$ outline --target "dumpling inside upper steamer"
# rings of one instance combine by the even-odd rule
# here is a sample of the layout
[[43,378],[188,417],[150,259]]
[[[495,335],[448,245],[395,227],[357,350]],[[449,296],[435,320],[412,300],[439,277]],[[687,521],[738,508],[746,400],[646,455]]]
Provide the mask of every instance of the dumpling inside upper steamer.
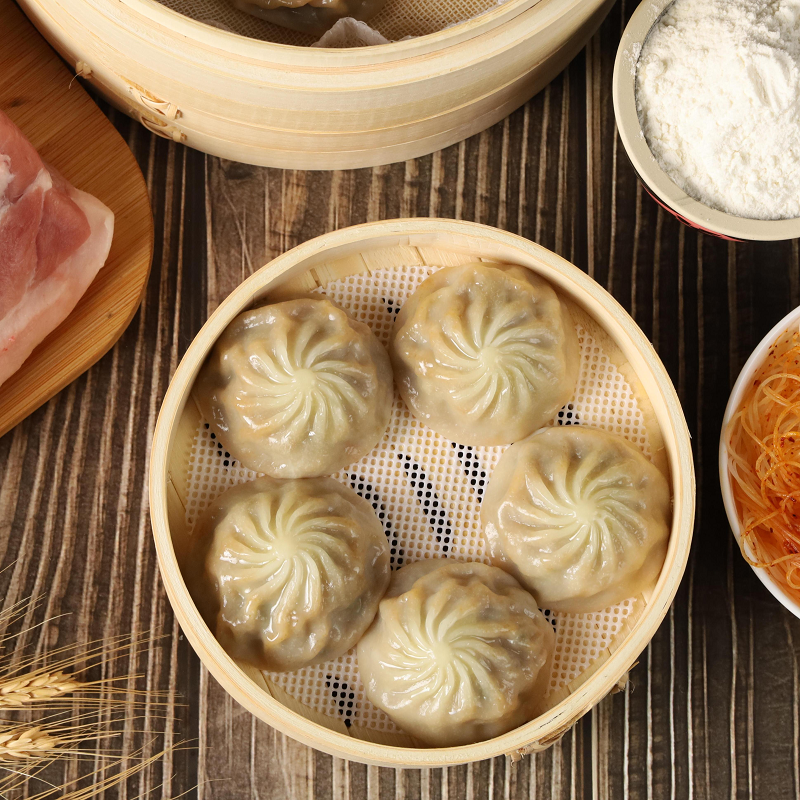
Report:
[[371,20],[383,7],[387,0],[232,0],[233,5],[245,12],[286,28],[320,37],[339,20],[345,18],[351,18],[362,21]]

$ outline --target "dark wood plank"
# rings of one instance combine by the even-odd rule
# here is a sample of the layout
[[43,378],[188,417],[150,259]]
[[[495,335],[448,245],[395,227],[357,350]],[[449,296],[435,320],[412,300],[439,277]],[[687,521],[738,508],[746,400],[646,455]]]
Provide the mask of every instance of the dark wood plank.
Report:
[[[610,91],[615,47],[636,0],[621,0],[584,52],[549,87],[492,129],[430,156],[381,168],[325,173],[262,169],[211,158],[156,138],[115,112],[108,112],[131,146],[146,176],[157,226],[155,261],[144,304],[119,344],[91,370],[0,441],[0,565],[4,607],[29,594],[46,593],[46,603],[26,620],[33,624],[48,615],[69,614],[28,637],[39,649],[147,628],[166,639],[133,655],[147,686],[175,689],[186,703],[175,708],[175,724],[167,724],[150,708],[146,727],[156,732],[146,743],[140,723],[126,725],[123,742],[128,751],[144,744],[152,751],[181,738],[194,740],[109,797],[135,797],[151,790],[159,797],[418,800],[521,800],[525,798],[800,798],[800,624],[771,598],[736,552],[720,500],[716,463],[720,421],[730,386],[749,352],[774,322],[800,301],[799,243],[733,245],[682,227],[643,193],[616,137]],[[563,255],[610,289],[652,339],[678,389],[693,436],[698,482],[697,532],[687,572],[672,610],[638,664],[625,691],[604,700],[552,749],[514,764],[502,758],[445,770],[390,770],[349,763],[299,745],[256,720],[234,703],[205,672],[177,628],[161,587],[147,517],[147,455],[159,404],[178,361],[206,317],[244,278],[276,255],[318,234],[361,222],[400,216],[437,216],[477,220],[526,236]]]
[[[609,102],[600,107],[587,126],[603,142],[595,168],[603,177],[595,183],[588,205],[601,216],[594,260],[596,277],[600,278],[599,261],[608,260],[607,285],[652,339],[678,389],[694,440],[698,487],[696,536],[687,573],[672,610],[634,671],[625,694],[602,703],[594,713],[601,720],[598,750],[607,754],[599,782],[602,797],[622,797],[773,798],[798,796],[797,706],[795,686],[798,623],[772,599],[740,557],[726,521],[719,490],[717,460],[720,425],[729,390],[744,361],[765,332],[797,302],[797,243],[732,245],[682,227],[642,192],[614,134]],[[588,51],[600,41],[599,53],[592,63],[591,79],[600,83],[594,98],[609,86],[616,40],[636,3],[618,3]]]

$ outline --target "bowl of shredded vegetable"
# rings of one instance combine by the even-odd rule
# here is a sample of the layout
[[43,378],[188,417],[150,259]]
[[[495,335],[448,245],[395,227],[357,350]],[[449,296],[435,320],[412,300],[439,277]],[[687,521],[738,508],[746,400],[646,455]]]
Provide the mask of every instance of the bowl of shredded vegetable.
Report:
[[745,364],[732,390],[722,425],[719,460],[721,488],[727,516],[744,558],[771,593],[795,616],[800,617],[800,306],[785,317],[766,335]]

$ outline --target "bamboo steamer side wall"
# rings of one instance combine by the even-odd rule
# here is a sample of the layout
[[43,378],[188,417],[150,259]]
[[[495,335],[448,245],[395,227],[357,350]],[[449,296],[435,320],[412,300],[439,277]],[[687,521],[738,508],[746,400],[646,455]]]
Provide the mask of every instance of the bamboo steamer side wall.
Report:
[[[323,51],[325,64],[309,66],[307,48],[292,48],[236,38],[261,47],[262,60],[227,52],[195,39],[176,37],[174,31],[153,23],[125,3],[108,3],[101,0],[20,0],[25,11],[59,51],[119,107],[159,134],[227,158],[272,166],[324,169],[373,165],[418,156],[460,140],[496,122],[549,82],[575,55],[602,20],[613,0],[542,0],[510,20],[477,33],[474,38],[426,54],[403,57],[405,42],[371,49],[374,64],[347,65],[352,51],[341,51],[344,66],[335,69],[328,65],[331,51]],[[291,68],[274,58],[302,50],[300,65]],[[386,58],[381,53],[401,53],[399,58]]]
[[66,10],[89,9],[92,14],[101,14],[120,27],[134,31],[147,31],[154,41],[171,42],[179,41],[190,49],[181,51],[190,60],[195,57],[189,53],[201,54],[200,64],[224,68],[234,61],[245,77],[249,68],[256,68],[267,61],[278,69],[297,71],[319,71],[332,68],[350,70],[361,68],[370,69],[440,52],[493,30],[536,6],[543,26],[595,0],[505,0],[486,13],[453,27],[425,36],[383,46],[340,49],[329,49],[276,45],[266,41],[244,37],[191,19],[173,11],[156,0],[128,0],[112,4],[105,0],[82,0],[75,6],[75,0],[61,0]]
[[[141,86],[178,107],[187,121],[195,114],[203,114],[203,122],[223,126],[231,121],[253,127],[289,128],[305,132],[356,132],[400,126],[467,107],[536,68],[541,68],[561,48],[574,42],[575,34],[583,34],[586,21],[577,15],[570,19],[569,35],[556,37],[544,30],[526,37],[523,19],[482,37],[474,48],[464,44],[429,58],[424,75],[414,75],[409,63],[390,70],[375,68],[370,71],[369,82],[362,86],[364,75],[340,71],[336,87],[327,87],[331,75],[301,74],[281,75],[265,64],[259,81],[205,70],[201,84],[174,56],[160,68],[165,54],[142,43],[122,54],[112,45],[96,41],[84,51],[92,69],[112,72],[125,88],[131,103],[135,97],[126,87]],[[299,75],[302,85],[295,85]]]
[[[470,106],[458,109],[450,114],[399,128],[390,128],[371,132],[372,148],[365,150],[356,148],[364,144],[365,133],[341,134],[308,133],[259,129],[246,140],[240,139],[233,141],[210,135],[204,130],[188,130],[186,126],[167,128],[175,134],[175,138],[210,154],[250,163],[300,169],[323,169],[361,167],[401,161],[441,149],[485,129],[509,114],[528,98],[543,88],[575,55],[574,49],[565,48],[548,65],[548,70],[535,69],[510,85]],[[164,135],[163,128],[151,128],[156,122],[148,116],[141,119],[146,126]],[[106,92],[112,101],[129,114],[131,108],[122,106],[112,93]],[[246,129],[240,125],[236,130],[241,135]],[[435,132],[429,136],[425,135],[429,129]]]
[[[277,258],[238,287],[214,313],[193,342],[173,378],[158,419],[152,447],[150,497],[154,536],[165,586],[185,634],[216,679],[242,705],[263,720],[304,743],[340,757],[389,766],[432,767],[483,759],[506,753],[515,759],[552,744],[598,701],[617,686],[661,622],[673,598],[684,571],[691,542],[694,512],[694,478],[689,435],[675,391],[654,349],[623,309],[597,284],[563,259],[522,238],[473,223],[429,219],[383,221],[337,231],[310,241]],[[296,702],[251,670],[242,670],[221,648],[202,621],[186,590],[177,560],[187,544],[181,497],[181,474],[185,471],[187,434],[199,420],[190,398],[195,376],[220,333],[238,313],[256,302],[291,288],[305,290],[341,275],[387,267],[397,261],[435,251],[523,265],[534,269],[596,321],[629,362],[650,402],[661,432],[672,481],[674,505],[672,531],[668,552],[658,583],[624,633],[573,684],[558,703],[536,719],[507,734],[473,745],[439,749],[402,746],[400,740],[378,735],[361,738],[332,718],[319,719],[318,713]]]

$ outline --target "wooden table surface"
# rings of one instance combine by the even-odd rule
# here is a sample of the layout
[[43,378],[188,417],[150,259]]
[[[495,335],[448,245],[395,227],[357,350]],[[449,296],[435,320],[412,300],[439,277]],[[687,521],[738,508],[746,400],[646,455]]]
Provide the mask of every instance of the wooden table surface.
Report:
[[[0,565],[4,607],[23,597],[44,594],[44,601],[26,622],[65,614],[27,637],[39,647],[125,634],[133,629],[166,636],[136,658],[149,688],[176,689],[181,698],[173,724],[149,708],[145,735],[140,721],[130,720],[121,746],[152,751],[179,740],[193,740],[107,796],[208,798],[436,800],[550,798],[800,798],[800,624],[771,597],[739,555],[723,511],[716,471],[719,427],[731,384],[757,341],[800,300],[799,243],[731,244],[683,227],[655,204],[639,185],[615,134],[610,82],[616,45],[636,2],[620,0],[586,50],[545,90],[493,129],[431,156],[380,168],[331,173],[261,169],[209,157],[155,137],[117,112],[108,112],[137,157],[148,183],[156,224],[156,253],[143,307],[117,345],[98,364],[0,441]],[[273,257],[320,233],[365,221],[411,215],[470,219],[521,234],[566,257],[610,290],[651,338],[678,390],[693,438],[698,482],[696,539],[675,604],[631,675],[627,691],[606,699],[550,750],[513,764],[502,758],[444,770],[381,770],[332,758],[286,738],[242,710],[210,678],[180,633],[161,586],[148,519],[148,453],[159,405],[179,359],[208,315],[238,283]]]

